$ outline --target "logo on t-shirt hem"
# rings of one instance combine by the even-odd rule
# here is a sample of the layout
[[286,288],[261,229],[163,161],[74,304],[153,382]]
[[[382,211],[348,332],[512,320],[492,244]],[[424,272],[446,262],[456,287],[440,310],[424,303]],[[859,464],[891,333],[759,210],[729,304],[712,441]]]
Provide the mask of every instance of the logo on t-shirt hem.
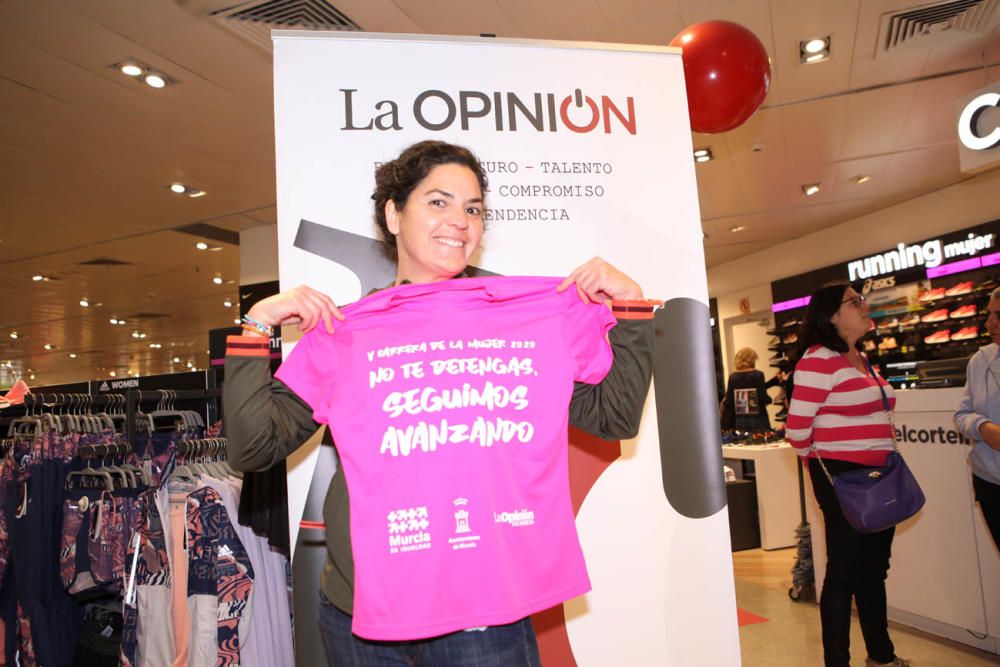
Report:
[[429,520],[427,506],[422,506],[390,511],[387,516],[388,537],[390,554],[423,550],[431,548],[431,536],[429,532]]
[[454,550],[475,548],[481,536],[476,535],[471,535],[471,529],[469,521],[469,513],[466,508],[470,500],[463,497],[458,497],[452,502],[456,509],[454,515],[456,523],[455,533],[456,537],[449,538],[449,543]]
[[493,513],[494,520],[496,524],[507,524],[512,527],[518,527],[534,525],[534,512],[527,509],[520,509],[509,512]]

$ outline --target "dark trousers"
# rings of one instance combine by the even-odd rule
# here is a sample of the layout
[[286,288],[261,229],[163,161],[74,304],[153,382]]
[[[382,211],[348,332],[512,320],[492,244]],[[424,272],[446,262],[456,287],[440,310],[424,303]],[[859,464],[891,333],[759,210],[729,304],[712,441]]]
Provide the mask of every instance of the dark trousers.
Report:
[[996,546],[1000,550],[1000,486],[987,481],[973,474],[972,478],[976,501],[980,504],[980,508]]
[[[895,661],[894,647],[888,635],[885,581],[887,575],[894,528],[872,534],[861,534],[854,530],[846,520],[833,489],[817,461],[810,459],[809,471],[816,498],[824,515],[827,553],[827,565],[820,604],[825,666],[830,667],[848,667],[850,662],[850,634],[852,597],[856,603],[862,632],[869,657],[882,664]],[[832,475],[865,467],[858,464],[825,458],[824,462]]]
[[319,623],[330,667],[540,667],[540,658],[531,620],[526,618],[512,624],[465,632],[458,632],[426,640],[401,642],[383,642],[369,641],[351,634],[352,617],[335,607],[320,593]]

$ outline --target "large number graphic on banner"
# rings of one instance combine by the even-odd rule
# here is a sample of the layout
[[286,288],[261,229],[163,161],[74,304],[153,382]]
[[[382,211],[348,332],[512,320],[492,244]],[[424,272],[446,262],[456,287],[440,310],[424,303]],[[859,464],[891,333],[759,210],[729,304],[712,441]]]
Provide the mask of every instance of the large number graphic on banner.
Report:
[[[482,248],[472,258],[469,275],[563,275],[597,255],[636,278],[646,295],[667,301],[657,315],[653,393],[636,439],[608,443],[571,428],[569,460],[572,503],[593,591],[533,617],[545,665],[566,666],[703,664],[707,646],[717,664],[740,664],[714,381],[703,251],[681,60],[678,50],[475,39],[300,33],[275,33],[275,97],[280,275],[283,288],[305,283],[330,294],[337,303],[346,304],[394,280],[396,266],[383,254],[372,218],[373,170],[415,141],[438,139],[467,146],[481,158],[490,180]],[[298,663],[317,664],[324,660],[311,623],[323,560],[322,501],[337,462],[331,447],[323,447],[289,469],[293,535]],[[452,519],[458,535],[466,507],[455,506]]]

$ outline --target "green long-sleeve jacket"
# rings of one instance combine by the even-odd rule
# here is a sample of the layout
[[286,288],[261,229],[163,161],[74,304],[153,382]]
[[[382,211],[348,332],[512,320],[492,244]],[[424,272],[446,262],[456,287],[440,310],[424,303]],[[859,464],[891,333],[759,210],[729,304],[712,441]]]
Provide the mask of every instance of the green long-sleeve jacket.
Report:
[[[286,457],[310,438],[320,426],[313,418],[311,408],[281,381],[271,377],[268,356],[240,356],[227,350],[223,398],[229,462],[233,468],[243,471],[263,471]],[[608,441],[635,437],[651,379],[654,341],[652,319],[623,319],[608,333],[614,356],[612,368],[602,382],[596,385],[575,383],[569,410],[569,420],[572,425]],[[336,607],[350,615],[353,609],[354,562],[350,543],[349,500],[344,475],[339,471],[333,478],[324,503],[328,555],[321,578],[321,591]]]

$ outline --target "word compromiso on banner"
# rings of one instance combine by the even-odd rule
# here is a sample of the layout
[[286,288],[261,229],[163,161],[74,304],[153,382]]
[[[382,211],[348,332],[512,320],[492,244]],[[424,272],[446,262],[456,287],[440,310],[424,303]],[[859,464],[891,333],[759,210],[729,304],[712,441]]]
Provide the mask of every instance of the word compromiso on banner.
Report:
[[[588,133],[599,129],[609,135],[615,130],[637,135],[637,124],[634,97],[626,97],[623,103],[617,103],[605,94],[595,99],[578,89],[562,98],[552,93],[536,93],[523,97],[511,92],[485,92],[464,90],[452,95],[442,90],[430,89],[417,94],[410,106],[413,121],[425,129],[433,131],[447,130],[458,122],[462,130],[471,130],[474,120],[483,119],[472,128],[479,131],[490,127],[489,119],[495,131],[509,131],[534,130],[538,132],[555,132],[567,130],[577,133]],[[397,131],[405,129],[400,120],[400,104],[393,100],[381,100],[363,112],[355,98],[358,89],[339,89],[343,96],[343,131]]]

